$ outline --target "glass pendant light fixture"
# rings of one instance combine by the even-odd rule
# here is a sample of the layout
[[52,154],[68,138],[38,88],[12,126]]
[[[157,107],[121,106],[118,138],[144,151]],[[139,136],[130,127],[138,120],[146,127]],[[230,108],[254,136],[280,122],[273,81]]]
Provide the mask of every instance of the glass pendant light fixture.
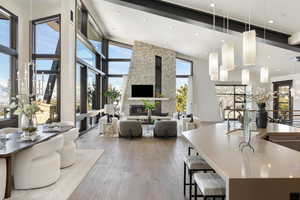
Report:
[[246,66],[254,66],[256,63],[256,31],[254,30],[250,30],[252,31],[247,31],[243,33],[243,64]]
[[268,83],[269,81],[269,68],[266,66],[262,67],[261,66],[260,73],[260,82],[263,83]]
[[242,84],[244,85],[248,85],[250,82],[250,73],[249,69],[243,69],[242,72]]
[[[260,82],[263,83],[268,83],[269,81],[269,69],[267,65],[266,65],[262,67],[261,66],[260,73]],[[263,41],[266,46],[266,26],[264,22],[264,39]],[[266,1],[264,1],[264,12],[266,15]],[[265,20],[263,21],[266,21],[266,16],[265,18],[264,16]],[[263,48],[266,49],[266,47]]]
[[225,66],[221,65],[223,66],[220,66],[220,81],[228,81],[228,71]]
[[[234,70],[235,66],[234,48],[234,44],[233,43],[225,42],[222,46],[222,64],[227,70],[228,71]],[[227,35],[229,32],[229,17],[227,13],[227,21],[226,26],[227,24],[226,30]],[[225,17],[224,18],[225,20]]]
[[234,45],[230,43],[224,43],[222,46],[222,65],[229,71],[234,70],[235,66],[234,59]]
[[[256,63],[256,32],[255,30],[251,30],[251,24],[250,26],[251,18],[251,8],[250,8],[248,22],[249,20],[248,27],[248,31],[243,32],[243,64],[246,66],[254,66]],[[250,7],[252,6],[248,6]]]
[[219,66],[218,57],[218,53],[213,52],[215,53],[210,53],[209,56],[209,73],[211,80],[216,81],[218,80]]

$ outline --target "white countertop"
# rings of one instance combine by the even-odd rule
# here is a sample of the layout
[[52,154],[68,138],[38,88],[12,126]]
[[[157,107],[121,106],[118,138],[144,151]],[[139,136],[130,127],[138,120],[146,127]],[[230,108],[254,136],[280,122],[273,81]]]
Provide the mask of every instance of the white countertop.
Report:
[[245,148],[243,152],[238,148],[239,144],[244,138],[240,135],[234,134],[230,135],[226,135],[227,127],[225,123],[202,123],[198,129],[187,131],[183,133],[184,137],[193,145],[204,159],[226,180],[230,179],[257,178],[300,178],[300,152],[282,146],[263,139],[267,134],[300,134],[300,129],[284,125],[270,123],[267,129],[262,129],[253,137],[252,142],[255,152]]

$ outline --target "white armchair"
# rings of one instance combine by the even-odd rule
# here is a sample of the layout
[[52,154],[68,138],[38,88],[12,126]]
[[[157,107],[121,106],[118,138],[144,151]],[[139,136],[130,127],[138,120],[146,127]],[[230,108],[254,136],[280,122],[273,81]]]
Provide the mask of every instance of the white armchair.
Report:
[[13,167],[14,169],[14,183],[16,189],[28,189],[39,188],[47,186],[54,183],[59,179],[60,175],[60,157],[57,152],[63,147],[63,136],[59,135],[46,141],[36,145],[29,149],[20,152],[16,154]]
[[0,159],[0,199],[4,199],[5,192],[6,180],[7,173],[6,170],[6,160],[4,159]]
[[79,129],[78,128],[74,128],[63,134],[64,138],[64,143],[63,148],[59,151],[61,163],[61,168],[69,167],[69,166],[73,165],[76,159],[76,146],[75,141],[78,137],[79,133]]

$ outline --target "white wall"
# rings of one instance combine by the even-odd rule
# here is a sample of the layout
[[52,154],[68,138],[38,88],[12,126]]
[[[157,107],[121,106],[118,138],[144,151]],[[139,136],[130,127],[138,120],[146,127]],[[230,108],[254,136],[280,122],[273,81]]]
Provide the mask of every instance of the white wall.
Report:
[[215,83],[211,81],[210,80],[208,74],[208,61],[204,60],[197,59],[193,59],[193,105],[194,115],[199,117],[201,121],[220,121],[221,119],[220,113],[219,111],[218,100],[216,94],[215,87]]

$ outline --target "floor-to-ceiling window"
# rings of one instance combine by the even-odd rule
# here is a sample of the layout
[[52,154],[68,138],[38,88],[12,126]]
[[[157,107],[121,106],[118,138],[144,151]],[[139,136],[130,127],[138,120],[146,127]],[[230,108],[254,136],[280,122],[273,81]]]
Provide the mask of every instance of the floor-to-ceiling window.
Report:
[[61,20],[60,19],[60,15],[57,15],[35,20],[32,23],[33,27],[32,34],[33,32],[32,49],[32,60],[34,64],[31,66],[31,70],[36,72],[36,77],[32,77],[31,92],[36,94],[36,99],[40,105],[41,111],[37,115],[38,123],[41,124],[60,120],[60,68],[61,50],[60,27]]
[[236,120],[240,114],[244,113],[237,110],[242,109],[246,108],[245,107],[246,101],[246,86],[244,85],[215,85],[217,96],[219,100],[219,106],[221,106],[224,111],[224,118],[226,119],[230,118],[228,119]]
[[187,110],[188,99],[189,79],[192,76],[193,62],[191,61],[179,58],[177,58],[176,61],[176,111],[179,112],[186,112]]
[[12,97],[14,97],[17,93],[17,55],[18,57],[17,50],[17,34],[18,18],[4,8],[0,7],[0,73],[0,128],[8,126],[17,126],[17,117],[11,113],[9,109],[9,105]]
[[102,43],[103,39],[101,30],[94,19],[81,1],[77,1],[76,19],[77,29],[76,54],[76,87],[76,111],[77,125],[79,125],[81,131],[85,130],[95,125],[95,118],[83,117],[95,110],[99,110],[101,107],[101,103],[103,92],[102,93],[101,82],[102,76],[104,75],[102,71],[102,62],[106,59],[102,53]]
[[130,66],[132,54],[132,50],[130,46],[123,44],[122,44],[115,42],[110,41],[109,43],[108,54],[109,59],[108,60],[108,77],[109,75],[108,82],[108,89],[110,89],[114,88],[118,90],[122,93],[123,85],[123,76],[128,74]]

